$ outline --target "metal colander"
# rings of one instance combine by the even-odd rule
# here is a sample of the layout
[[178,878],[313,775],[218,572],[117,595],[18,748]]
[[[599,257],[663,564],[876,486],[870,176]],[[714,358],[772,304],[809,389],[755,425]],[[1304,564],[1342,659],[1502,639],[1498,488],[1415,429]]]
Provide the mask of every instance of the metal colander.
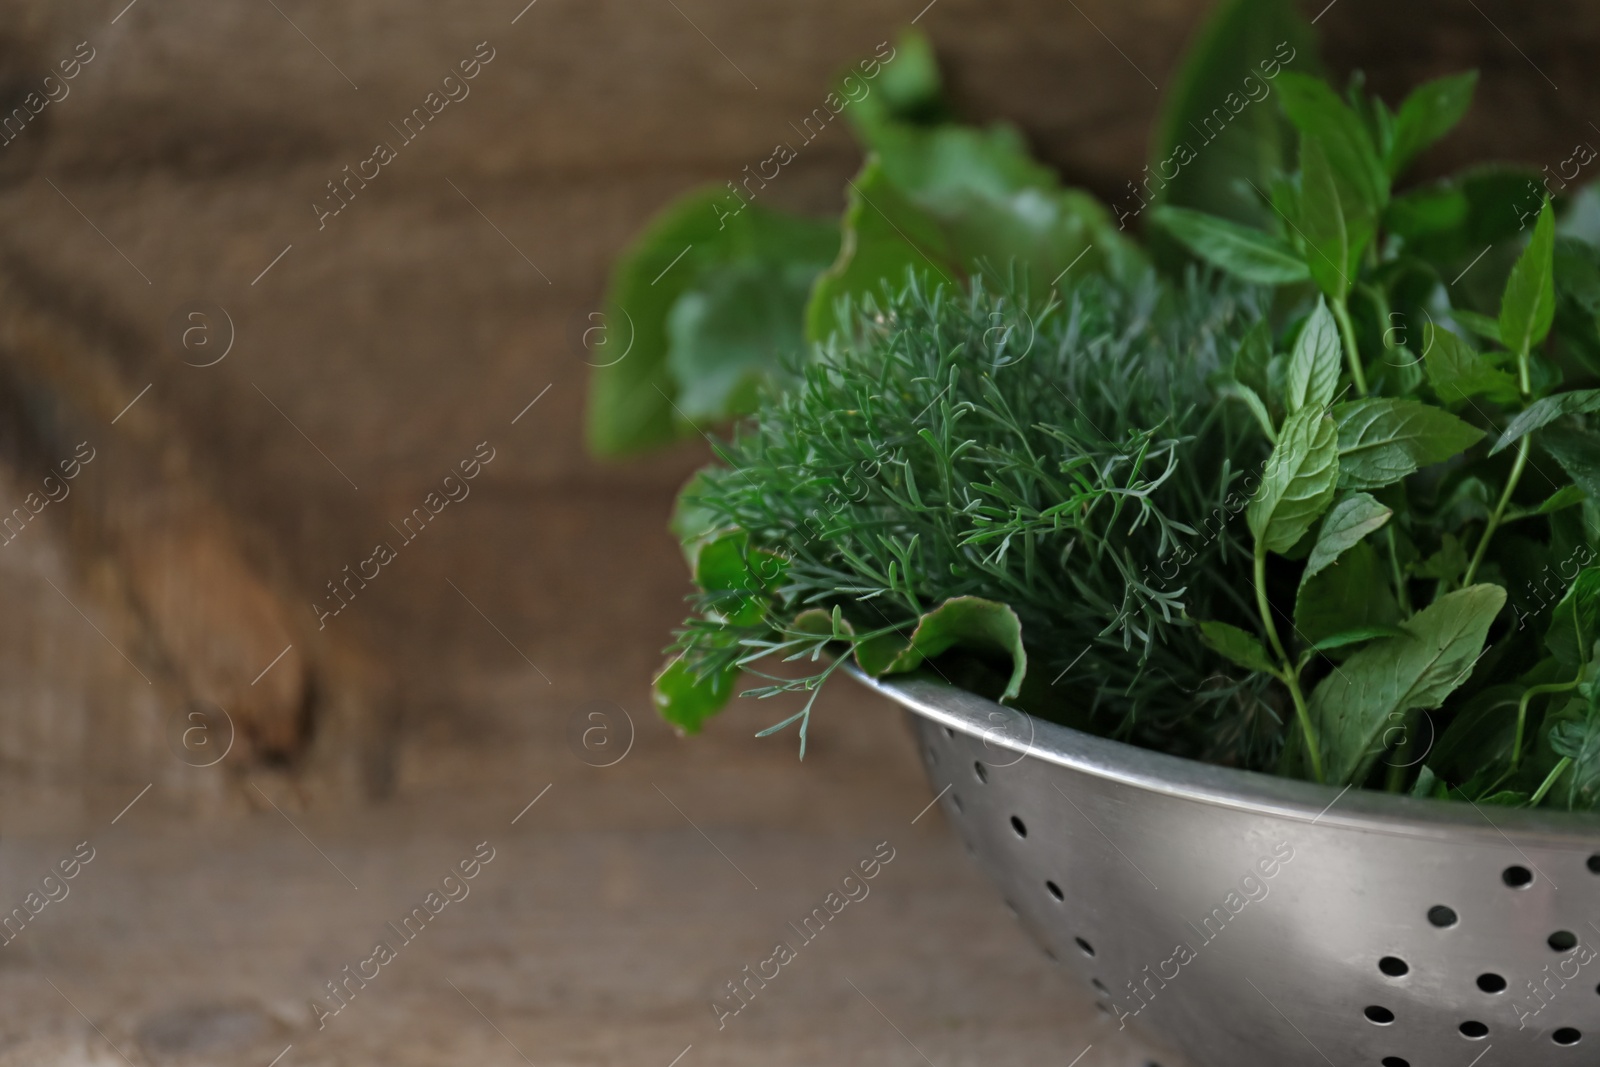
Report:
[[1046,723],[933,680],[866,683],[906,707],[931,781],[953,826],[1044,951],[1091,986],[1104,1012],[1203,1067],[1279,1067],[1326,1063],[1340,1067],[1533,1067],[1600,1064],[1600,821],[1592,816],[1499,809],[1332,788],[1196,763]]

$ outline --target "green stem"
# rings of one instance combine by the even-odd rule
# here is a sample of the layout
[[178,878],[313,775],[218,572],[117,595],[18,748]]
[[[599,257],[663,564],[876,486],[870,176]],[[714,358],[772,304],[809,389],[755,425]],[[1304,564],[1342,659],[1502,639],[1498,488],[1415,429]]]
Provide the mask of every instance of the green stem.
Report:
[[[1388,792],[1400,792],[1407,772],[1412,764],[1411,757],[1416,745],[1417,736],[1416,731],[1408,728],[1405,732],[1405,737],[1395,755],[1398,762],[1390,764],[1387,772],[1385,788]],[[1414,721],[1420,713],[1414,712],[1407,717]]]
[[1529,802],[1530,807],[1536,806],[1542,801],[1549,791],[1573,761],[1570,757],[1563,757],[1532,796]]
[[1493,534],[1500,523],[1514,491],[1527,464],[1531,445],[1531,437],[1526,435],[1519,440],[1517,456],[1503,491],[1491,515],[1475,550],[1462,582],[1463,587],[1471,585]]
[[1404,616],[1409,617],[1412,613],[1412,606],[1408,587],[1399,563],[1397,546],[1392,526],[1386,526],[1385,530],[1387,547],[1393,578],[1400,607]]
[[1331,302],[1331,308],[1339,328],[1344,347],[1347,364],[1356,390],[1359,396],[1364,397],[1369,393],[1357,346],[1352,323],[1347,308],[1346,298],[1341,297]]
[[1270,643],[1281,664],[1278,676],[1290,691],[1306,747],[1308,759],[1315,781],[1321,784],[1325,781],[1318,738],[1310,719],[1308,707],[1298,681],[1298,671],[1291,662],[1280,639],[1272,616],[1265,589],[1265,573],[1266,551],[1264,544],[1258,540],[1255,551],[1254,574],[1257,605]]
[[1524,692],[1519,702],[1511,763],[1513,771],[1518,767],[1522,753],[1528,705],[1533,697],[1545,694],[1551,694],[1569,691],[1575,688],[1581,683],[1578,679],[1567,683],[1550,683],[1533,686]]

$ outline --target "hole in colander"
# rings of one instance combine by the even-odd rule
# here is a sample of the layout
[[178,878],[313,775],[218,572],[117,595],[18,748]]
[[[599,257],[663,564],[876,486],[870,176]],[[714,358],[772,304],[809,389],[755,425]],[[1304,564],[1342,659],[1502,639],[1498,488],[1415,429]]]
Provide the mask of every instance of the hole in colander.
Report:
[[984,783],[988,782],[988,777],[987,770],[981,762],[975,761],[973,766],[975,774],[979,782]]
[[955,735],[955,731],[950,726],[944,726],[943,729],[947,739],[953,739]]
[[1565,1027],[1556,1030],[1552,1036],[1552,1040],[1558,1045],[1573,1045],[1579,1042],[1582,1036],[1579,1030],[1569,1027]]
[[1465,1038],[1476,1040],[1485,1037],[1488,1033],[1488,1026],[1476,1020],[1469,1020],[1460,1024],[1459,1031]]
[[1596,874],[1600,874],[1600,854],[1596,854],[1590,856],[1587,860],[1587,866],[1589,871]]
[[1394,1022],[1395,1016],[1391,1010],[1378,1005],[1372,1005],[1365,1008],[1363,1013],[1370,1022],[1379,1025],[1388,1025]]
[[1046,887],[1050,894],[1056,901],[1060,901],[1064,900],[1064,894],[1060,887],[1053,881],[1046,881]]
[[1111,996],[1109,989],[1097,978],[1091,978],[1091,985],[1099,992],[1107,997]]
[[1401,977],[1409,973],[1409,966],[1404,960],[1393,956],[1387,956],[1380,959],[1378,965],[1381,972],[1389,977]]
[[1096,955],[1095,950],[1091,944],[1081,937],[1074,938],[1076,944],[1085,955],[1092,958]]
[[1010,818],[1010,823],[1013,829],[1019,837],[1025,838],[1028,832],[1025,823],[1017,816],[1013,814]]
[[1507,987],[1506,979],[1500,975],[1492,972],[1486,972],[1478,976],[1476,983],[1479,989],[1486,993],[1495,994],[1503,992]]
[[1454,926],[1459,920],[1457,913],[1448,906],[1437,905],[1429,909],[1427,916],[1429,922],[1435,927],[1444,928]]
[[1532,883],[1534,874],[1526,868],[1518,865],[1513,865],[1504,869],[1502,873],[1502,880],[1508,886],[1514,888],[1524,888]]
[[1410,1067],[1409,1061],[1397,1056],[1387,1056],[1381,1061],[1382,1067]]
[[1577,945],[1577,938],[1571,931],[1559,930],[1549,935],[1546,942],[1552,950],[1558,952],[1568,952]]

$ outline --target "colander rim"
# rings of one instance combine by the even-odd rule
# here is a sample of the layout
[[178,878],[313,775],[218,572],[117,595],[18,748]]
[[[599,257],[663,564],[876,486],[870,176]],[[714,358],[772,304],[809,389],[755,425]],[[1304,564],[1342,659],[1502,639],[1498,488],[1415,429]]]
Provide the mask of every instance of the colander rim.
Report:
[[[1474,803],[1414,797],[1346,787],[1342,789],[1197,761],[1090,734],[1003,705],[921,673],[874,680],[849,663],[845,668],[857,681],[925,719],[1025,758],[1036,758],[1142,792],[1295,821],[1371,832],[1437,839],[1482,838],[1484,842],[1600,854],[1600,816],[1591,813],[1483,807]],[[996,768],[1009,765],[1004,759],[983,761]]]

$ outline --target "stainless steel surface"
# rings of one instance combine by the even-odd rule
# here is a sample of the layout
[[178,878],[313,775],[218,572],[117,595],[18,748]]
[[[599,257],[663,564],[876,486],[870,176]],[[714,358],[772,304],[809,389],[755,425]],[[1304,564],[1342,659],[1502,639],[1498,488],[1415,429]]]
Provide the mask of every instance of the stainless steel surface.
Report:
[[1326,1063],[1340,1067],[1536,1067],[1600,1063],[1600,820],[1588,815],[1496,809],[1332,788],[1200,764],[1069,730],[932,681],[915,678],[888,684],[862,679],[909,710],[930,780],[950,820],[1028,930],[1053,958],[1082,978],[1113,1018],[1183,1052],[1196,1067],[1276,1067]]

